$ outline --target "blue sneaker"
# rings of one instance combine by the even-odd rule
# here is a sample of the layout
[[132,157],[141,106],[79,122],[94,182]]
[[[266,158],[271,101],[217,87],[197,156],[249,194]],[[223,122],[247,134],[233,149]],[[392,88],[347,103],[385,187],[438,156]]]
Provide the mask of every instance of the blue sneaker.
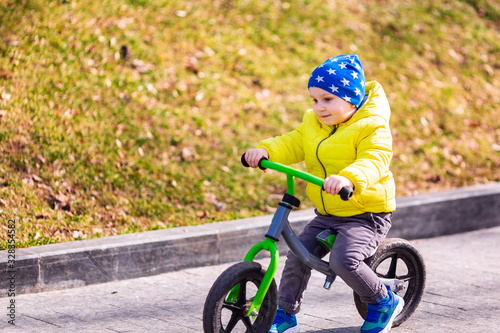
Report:
[[284,309],[279,306],[275,317],[274,322],[270,329],[269,333],[299,333],[299,329],[297,323],[295,314],[288,314]]
[[361,333],[386,333],[391,329],[394,318],[401,312],[404,306],[404,300],[400,297],[396,295],[391,291],[388,291],[388,294],[384,300],[376,304],[368,304],[368,312],[364,323],[361,329]]

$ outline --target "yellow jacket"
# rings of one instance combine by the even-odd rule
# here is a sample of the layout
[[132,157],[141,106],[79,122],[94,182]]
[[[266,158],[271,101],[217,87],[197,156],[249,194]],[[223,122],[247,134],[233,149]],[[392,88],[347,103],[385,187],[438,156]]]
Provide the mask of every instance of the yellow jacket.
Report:
[[367,82],[366,91],[367,99],[358,111],[346,122],[333,126],[324,125],[315,115],[313,110],[308,110],[305,114],[302,122],[295,130],[277,137],[261,141],[257,146],[268,151],[270,160],[276,162],[288,165],[305,161],[308,172],[323,179],[331,175],[337,174],[348,178],[354,183],[354,194],[350,201],[342,201],[338,195],[334,196],[322,191],[319,186],[309,183],[307,187],[307,194],[316,207],[319,213],[324,215],[351,216],[368,212],[378,213],[383,212],[391,212],[396,209],[395,196],[395,183],[389,167],[392,156],[392,138],[389,125],[390,113],[389,104],[382,86],[377,81]]

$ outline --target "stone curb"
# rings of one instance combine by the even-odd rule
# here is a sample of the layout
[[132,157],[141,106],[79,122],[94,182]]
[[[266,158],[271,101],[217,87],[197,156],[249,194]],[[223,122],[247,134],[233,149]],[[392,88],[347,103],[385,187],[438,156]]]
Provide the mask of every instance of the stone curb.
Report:
[[[93,284],[154,275],[192,267],[217,264],[241,260],[252,245],[263,239],[273,215],[257,217],[202,225],[152,231],[19,249],[15,251],[15,273],[10,272],[8,265],[8,250],[0,251],[0,270],[5,278],[0,279],[0,297],[6,297],[11,284],[10,277],[15,274],[15,294],[42,292],[83,286]],[[392,227],[388,237],[397,237],[411,239],[433,237],[492,227],[500,225],[500,182],[426,194],[397,198],[397,209],[394,214]],[[292,212],[289,219],[297,234],[314,215],[314,211],[310,209]],[[287,249],[286,244],[281,241],[278,246],[282,253]]]

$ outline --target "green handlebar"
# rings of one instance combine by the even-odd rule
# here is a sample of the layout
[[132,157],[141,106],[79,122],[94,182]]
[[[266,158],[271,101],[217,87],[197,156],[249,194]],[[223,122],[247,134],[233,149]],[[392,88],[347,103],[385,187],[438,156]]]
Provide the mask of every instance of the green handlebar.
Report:
[[[295,188],[293,176],[299,178],[316,185],[322,188],[325,180],[318,177],[297,169],[278,163],[270,161],[266,158],[262,158],[259,162],[259,168],[263,170],[267,168],[281,172],[287,174],[287,194],[294,195]],[[350,199],[353,194],[353,189],[347,185],[346,187],[342,188],[339,194],[342,200],[346,201]],[[245,153],[241,157],[241,162],[245,167],[249,167],[249,165],[245,159]]]
[[324,180],[316,176],[312,175],[308,173],[291,167],[278,163],[270,161],[266,159],[262,159],[259,163],[261,167],[278,171],[286,174],[292,176],[302,179],[306,181],[314,184],[321,187],[323,186]]

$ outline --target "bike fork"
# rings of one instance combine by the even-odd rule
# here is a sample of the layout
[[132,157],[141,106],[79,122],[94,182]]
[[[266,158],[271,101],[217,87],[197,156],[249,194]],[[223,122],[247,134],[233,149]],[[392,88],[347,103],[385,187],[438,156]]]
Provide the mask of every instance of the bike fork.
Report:
[[[279,252],[276,245],[276,241],[269,238],[265,238],[267,239],[258,243],[251,248],[245,257],[244,261],[253,261],[255,257],[260,251],[265,250],[270,251],[271,260],[267,270],[252,302],[247,312],[247,316],[254,318],[257,316],[263,301],[272,282],[278,266],[279,260]],[[240,285],[238,284],[231,290],[226,300],[230,302],[236,300],[239,292]]]

